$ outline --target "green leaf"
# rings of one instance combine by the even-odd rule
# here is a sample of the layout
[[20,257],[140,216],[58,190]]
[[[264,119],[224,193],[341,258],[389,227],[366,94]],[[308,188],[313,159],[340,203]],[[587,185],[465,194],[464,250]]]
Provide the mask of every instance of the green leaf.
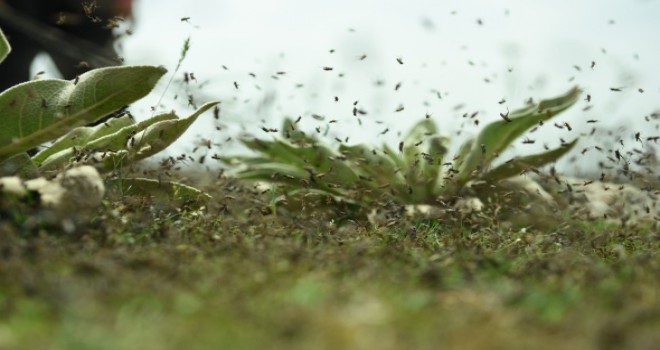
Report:
[[[253,164],[249,167],[238,172],[238,177],[249,180],[258,180],[268,182],[279,182],[279,178],[283,177],[291,181],[298,181],[308,179],[309,175],[307,172],[293,165],[270,161],[258,164]],[[291,182],[287,181],[285,182],[289,183]]]
[[89,150],[108,150],[117,151],[126,149],[130,138],[139,132],[156,123],[168,120],[175,120],[179,118],[174,112],[169,112],[167,113],[162,113],[142,121],[136,124],[132,124],[124,127],[113,133],[99,137],[99,138],[91,140],[88,144],[84,147]]
[[405,158],[385,143],[383,143],[382,150],[378,150],[381,152],[388,158],[390,159],[392,163],[396,166],[395,170],[401,174],[405,174],[405,170],[408,168],[408,164],[406,162]]
[[6,57],[11,51],[11,48],[3,33],[1,29],[0,30],[0,63],[2,63]]
[[483,176],[482,179],[487,182],[495,182],[517,175],[530,168],[536,168],[557,160],[571,150],[577,143],[578,139],[549,151],[524,157],[516,157],[490,171]]
[[210,102],[201,106],[197,110],[187,117],[182,119],[176,119],[164,120],[153,124],[137,134],[133,137],[134,141],[130,140],[128,150],[135,152],[135,156],[130,160],[134,162],[156,154],[166,148],[179,138],[197,119],[202,114],[220,102]]
[[270,162],[266,161],[259,164],[252,164],[237,173],[238,177],[247,180],[258,180],[266,182],[272,182],[289,185],[290,189],[302,188],[311,189],[316,189],[322,192],[334,195],[339,195],[349,190],[350,184],[339,181],[333,181],[329,176],[319,172],[317,169],[311,168],[303,169],[293,165],[276,162]]
[[24,151],[61,136],[73,128],[93,121],[141,98],[148,94],[162,75],[167,71],[163,68],[148,66],[124,66],[103,68],[89,71],[73,81],[55,80],[39,80],[20,84],[0,93],[0,117],[2,121],[0,128],[0,159],[5,159],[10,156]]
[[426,184],[424,192],[428,196],[436,197],[440,195],[440,189],[439,187],[443,182],[440,177],[443,176],[443,160],[448,150],[449,139],[441,136],[434,136],[427,141],[429,144],[427,152],[430,157],[429,159],[423,158],[421,161],[421,171],[422,173],[421,178],[425,179]]
[[[442,158],[446,150],[444,138],[437,136],[437,128],[434,122],[430,119],[423,119],[412,127],[404,139],[403,150],[403,157],[405,165],[405,176],[408,187],[409,185],[408,193],[411,192],[409,202],[414,203],[423,203],[432,201],[432,198],[437,197],[436,189]],[[421,147],[429,145],[426,149]],[[422,155],[422,152],[427,154],[427,156]]]
[[394,180],[398,174],[401,182],[403,179],[397,166],[390,158],[379,154],[379,151],[370,149],[363,145],[355,145],[351,146],[345,145],[341,145],[339,149],[340,153],[350,162],[350,166],[359,174],[363,176],[369,176],[373,178],[377,181],[381,179],[388,183]]
[[245,165],[259,164],[273,162],[270,158],[265,157],[243,156],[221,156],[217,158],[217,159],[223,162],[228,165],[236,166]]
[[295,128],[296,124],[293,120],[289,118],[285,118],[285,119],[280,130],[282,137],[286,139],[291,143],[297,145],[310,145],[317,144],[317,140],[313,137],[307,136],[307,134],[302,131]]
[[206,193],[196,188],[181,183],[166,181],[160,181],[155,179],[139,178],[119,178],[107,180],[107,185],[109,189],[117,189],[124,195],[128,195],[147,196],[179,206],[184,205],[192,205],[198,207],[203,205],[213,198]]
[[475,138],[470,138],[463,142],[463,143],[460,147],[455,159],[458,161],[457,167],[461,167],[467,158],[467,157],[471,152],[475,142]]
[[468,181],[478,175],[474,172],[480,167],[484,170],[499,153],[503,152],[513,141],[527,130],[540,122],[545,121],[551,118],[570,107],[576,102],[580,92],[579,88],[574,88],[563,95],[556,98],[542,101],[537,106],[529,106],[520,110],[512,112],[509,117],[511,122],[501,120],[488,124],[479,134],[461,167],[457,179],[457,185],[460,187]]
[[370,149],[363,145],[357,145],[351,146],[341,145],[339,149],[340,153],[347,158],[350,163],[349,165],[357,175],[369,180],[363,180],[361,184],[373,190],[378,189],[378,192],[383,192],[385,186],[389,186],[397,193],[407,193],[407,188],[406,183],[400,167],[395,163],[391,157],[379,154],[379,151]]
[[352,170],[340,158],[339,154],[322,145],[316,144],[315,140],[311,139],[306,139],[306,141],[314,141],[314,144],[309,144],[305,142],[299,145],[294,145],[282,140],[268,141],[256,139],[243,139],[242,142],[250,148],[263,154],[273,162],[280,162],[284,164],[295,166],[301,170],[308,169],[313,169],[314,175],[323,175],[323,181],[342,183],[348,185],[353,184],[358,178]]
[[[43,161],[39,157],[37,163],[42,171],[52,171],[69,165],[77,154],[84,154],[92,156],[99,161],[102,165],[96,164],[100,172],[108,171],[115,168],[119,156],[124,157],[130,155],[126,149],[131,137],[141,131],[153,124],[166,120],[178,119],[175,113],[169,113],[163,113],[135,124],[128,125],[110,134],[93,139],[81,146],[72,145],[71,147],[65,148],[50,155]],[[70,145],[70,141],[63,139],[64,146]],[[83,133],[80,131],[76,131],[73,136]],[[121,124],[126,122],[124,121],[118,123]],[[102,134],[101,130],[97,134]],[[40,155],[38,153],[35,158]]]
[[437,128],[434,122],[430,119],[423,119],[417,123],[416,123],[406,135],[403,141],[403,153],[406,165],[408,167],[418,159],[420,154],[418,143],[426,140],[431,136],[435,136],[437,133]]
[[238,177],[245,180],[255,180],[273,183],[277,183],[289,185],[293,188],[313,188],[326,193],[336,195],[343,195],[342,190],[329,187],[326,182],[312,180],[309,172],[292,165],[275,162],[268,162],[270,163],[255,164],[237,173]]
[[38,153],[32,158],[35,163],[40,164],[52,155],[63,150],[76,146],[80,147],[84,146],[90,142],[104,136],[112,134],[127,126],[135,124],[135,121],[127,114],[120,117],[111,119],[104,123],[99,124],[95,126],[83,127],[79,127],[72,130],[57,140],[51,145]]
[[101,173],[105,173],[113,171],[120,169],[125,165],[131,164],[129,160],[132,154],[125,150],[120,150],[113,152],[96,152],[88,156],[83,161],[84,163],[93,164]]
[[203,105],[187,118],[180,119],[173,113],[160,114],[136,124],[126,126],[113,133],[91,141],[81,147],[71,147],[52,155],[43,162],[40,169],[44,171],[55,170],[72,162],[72,158],[78,155],[85,155],[81,159],[82,163],[94,164],[100,172],[112,171],[120,165],[127,165],[153,155],[163,150],[179,138],[200,115],[214,106],[219,102],[211,102]]
[[280,162],[285,164],[294,165],[300,168],[304,167],[306,163],[306,157],[310,152],[301,151],[299,146],[297,149],[296,146],[292,145],[285,141],[279,140],[268,141],[255,138],[244,138],[240,141],[249,148],[264,155],[272,161]]

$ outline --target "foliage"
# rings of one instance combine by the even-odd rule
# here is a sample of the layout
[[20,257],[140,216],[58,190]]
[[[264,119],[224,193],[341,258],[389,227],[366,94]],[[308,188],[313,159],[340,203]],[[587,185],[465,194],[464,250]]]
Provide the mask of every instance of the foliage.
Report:
[[141,98],[149,93],[161,76],[167,72],[164,68],[147,66],[128,66],[124,67],[110,67],[89,71],[73,81],[52,79],[32,81],[20,84],[0,93],[0,111],[3,121],[0,131],[0,156],[2,160],[30,149],[61,136],[75,127],[93,122],[106,115]]
[[181,136],[187,129],[201,114],[218,103],[212,102],[204,105],[188,117],[181,119],[173,112],[160,114],[138,123],[128,114],[95,126],[89,126],[76,128],[54,142],[51,146],[36,154],[33,159],[42,171],[54,170],[74,164],[93,164],[104,173],[116,169],[119,164],[125,165],[145,158],[160,152]]
[[[402,141],[397,152],[385,144],[379,150],[362,145],[332,147],[325,145],[295,128],[295,123],[287,119],[281,129],[283,139],[268,140],[245,138],[241,142],[260,154],[256,156],[237,156],[224,158],[226,162],[241,166],[236,173],[239,178],[279,184],[288,196],[313,192],[324,194],[366,207],[374,207],[376,203],[419,204],[437,204],[441,201],[451,201],[465,188],[476,182],[485,183],[495,188],[512,176],[557,160],[575,146],[577,139],[555,149],[537,154],[514,158],[492,169],[491,164],[511,143],[528,129],[553,117],[575,103],[580,92],[576,87],[559,97],[535,103],[513,112],[503,120],[491,123],[483,128],[476,138],[466,141],[452,161],[447,159],[447,138],[439,135],[437,125],[430,119],[425,119],[415,124]],[[493,191],[482,191],[476,196],[489,196]]]
[[[502,152],[518,137],[535,125],[546,121],[572,106],[576,102],[580,92],[576,87],[561,96],[548,100],[544,100],[537,104],[531,104],[526,107],[510,113],[507,120],[499,120],[488,125],[481,131],[475,140],[469,140],[460,148],[465,152],[458,155],[463,161],[456,180],[459,187],[478,177],[491,182],[497,181],[531,167],[540,166],[556,160],[570,150],[576,144],[575,140],[560,148],[534,155],[521,158],[516,158],[491,171],[485,172],[478,169],[487,169],[492,161]],[[475,176],[475,171],[481,174]]]
[[[160,114],[137,124],[128,113],[94,126],[82,126],[92,123],[109,114],[146,96],[166,72],[165,68],[150,66],[126,66],[95,69],[83,74],[71,81],[53,79],[30,81],[10,88],[0,94],[0,114],[2,121],[0,128],[0,175],[20,175],[25,178],[32,178],[46,172],[58,172],[64,169],[85,164],[94,165],[101,173],[112,171],[160,152],[180,137],[199,116],[218,102],[207,103],[186,118],[181,119],[174,113]],[[9,45],[0,31],[0,63],[10,51]],[[55,139],[54,143],[32,157],[28,156],[27,151]],[[188,193],[189,187],[169,182],[167,186],[182,187],[172,193]],[[135,188],[148,182],[133,178]],[[184,54],[190,45],[186,41]],[[146,192],[152,188],[147,185]]]

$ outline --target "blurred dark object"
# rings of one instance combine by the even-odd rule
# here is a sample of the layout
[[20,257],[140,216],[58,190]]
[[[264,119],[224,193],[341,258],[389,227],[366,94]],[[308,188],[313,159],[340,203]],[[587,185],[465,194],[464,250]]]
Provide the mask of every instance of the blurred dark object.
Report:
[[116,27],[122,16],[130,15],[131,7],[131,0],[98,0],[94,1],[64,0],[0,0],[0,26],[12,46],[12,52],[0,66],[0,92],[19,83],[30,80],[30,66],[36,55],[43,51],[50,55],[64,79],[71,79],[93,68],[121,64],[120,59],[112,48],[113,36],[112,28]]

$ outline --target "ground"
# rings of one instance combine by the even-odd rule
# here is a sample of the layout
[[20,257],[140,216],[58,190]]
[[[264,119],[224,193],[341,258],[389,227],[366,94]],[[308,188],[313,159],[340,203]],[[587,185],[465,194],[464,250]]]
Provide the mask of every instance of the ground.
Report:
[[206,210],[182,211],[139,198],[125,197],[109,198],[99,210],[73,233],[63,233],[55,227],[17,226],[18,214],[0,223],[0,349],[440,349],[656,349],[660,341],[660,239],[651,227],[626,227],[598,222],[559,220],[553,228],[514,227],[494,221],[475,225],[459,221],[445,222],[403,220],[388,227],[374,227],[362,221],[333,222],[310,214],[289,218],[259,207],[265,203],[226,184]]

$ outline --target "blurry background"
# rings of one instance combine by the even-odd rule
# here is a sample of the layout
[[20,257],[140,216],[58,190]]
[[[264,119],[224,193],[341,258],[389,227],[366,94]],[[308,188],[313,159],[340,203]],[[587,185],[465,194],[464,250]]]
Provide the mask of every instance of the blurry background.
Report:
[[[649,147],[635,141],[634,134],[640,131],[642,139],[660,134],[656,112],[660,107],[660,47],[657,36],[660,31],[660,0],[608,0],[554,1],[494,0],[320,1],[298,0],[199,0],[188,2],[169,0],[136,0],[133,33],[117,43],[127,64],[164,65],[173,74],[185,38],[191,37],[192,49],[167,90],[168,75],[154,93],[132,109],[138,120],[152,115],[151,109],[164,95],[158,110],[177,109],[181,116],[192,110],[187,95],[192,95],[195,105],[214,98],[223,101],[219,121],[208,112],[169,153],[189,152],[202,137],[219,144],[209,154],[237,152],[236,136],[244,132],[267,138],[262,128],[279,128],[283,117],[302,117],[301,128],[314,134],[316,127],[329,140],[395,144],[410,125],[429,114],[445,134],[460,142],[477,131],[476,119],[482,126],[507,111],[521,107],[528,98],[553,97],[578,84],[591,97],[556,119],[557,123],[569,122],[574,131],[556,128],[550,122],[528,137],[536,144],[516,144],[517,151],[539,151],[545,142],[551,147],[598,126],[597,136],[612,130],[616,136],[600,142],[614,144],[620,138],[628,149]],[[594,138],[583,138],[575,153],[596,143]],[[593,166],[597,158],[595,154],[578,166]],[[48,69],[48,61],[40,60],[34,69]],[[184,73],[193,73],[196,79],[184,84]],[[353,102],[365,115],[352,116]]]

